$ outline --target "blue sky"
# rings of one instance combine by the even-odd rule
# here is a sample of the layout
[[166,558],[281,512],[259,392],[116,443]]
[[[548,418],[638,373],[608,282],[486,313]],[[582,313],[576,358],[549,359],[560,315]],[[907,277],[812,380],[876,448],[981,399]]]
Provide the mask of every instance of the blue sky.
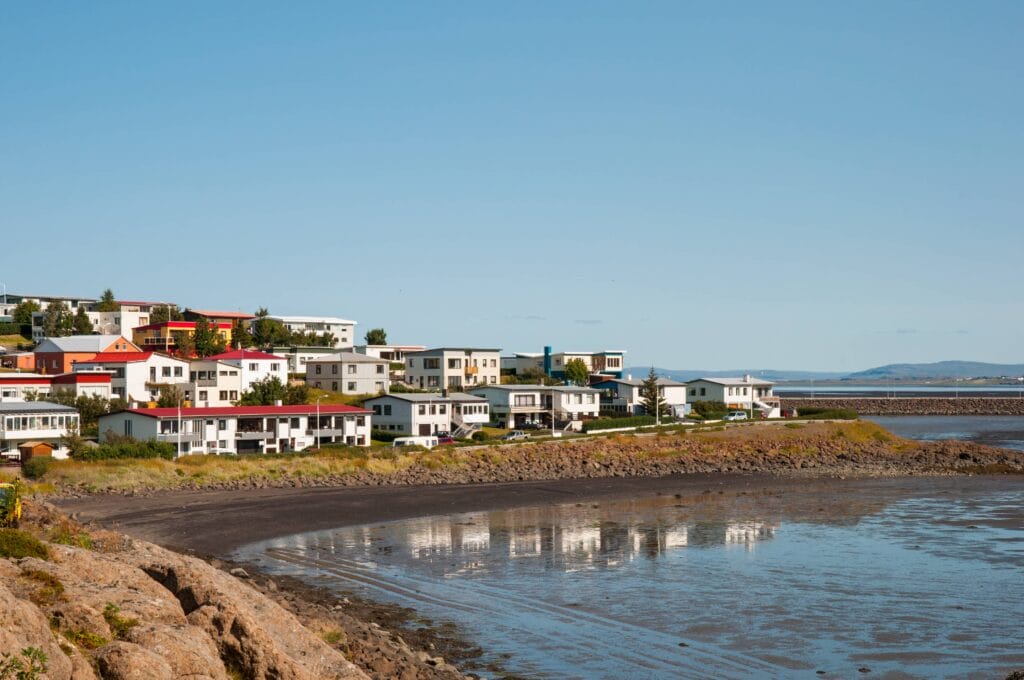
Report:
[[1023,362],[1024,152],[1024,4],[1016,2],[586,3],[7,3],[0,6],[0,280],[13,292],[96,295],[108,285],[122,298],[171,299],[187,306],[343,316],[386,329],[392,342],[498,346],[510,351],[623,348],[632,364],[714,369],[756,367],[852,370],[890,362],[953,359]]

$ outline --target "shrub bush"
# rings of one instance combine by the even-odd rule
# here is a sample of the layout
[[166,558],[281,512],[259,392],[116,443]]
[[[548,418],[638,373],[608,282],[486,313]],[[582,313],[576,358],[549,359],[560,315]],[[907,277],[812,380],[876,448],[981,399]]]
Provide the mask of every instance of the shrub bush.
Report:
[[654,416],[648,416],[636,416],[621,418],[602,418],[595,420],[586,421],[584,424],[584,431],[587,432],[619,428],[644,426],[656,424],[657,420]]
[[45,560],[49,558],[49,552],[46,545],[30,534],[24,531],[13,529],[0,529],[0,557],[19,559],[25,557],[34,557]]
[[831,419],[844,420],[854,420],[859,418],[858,412],[852,409],[830,409],[819,407],[798,408],[798,417],[802,419],[825,420]]
[[382,442],[392,442],[397,438],[401,436],[405,436],[402,432],[397,432],[378,430],[373,430],[371,433],[371,439]]
[[34,456],[27,461],[23,466],[22,471],[25,477],[32,480],[37,480],[42,478],[47,472],[52,461],[50,457],[46,456]]
[[704,419],[719,419],[728,413],[729,409],[725,403],[716,401],[697,401],[692,404],[692,412]]
[[159,442],[155,440],[141,441],[128,438],[117,438],[95,447],[83,450],[76,456],[76,460],[87,461],[122,459],[151,459],[160,458],[168,460],[173,460],[175,456],[175,446],[168,442]]
[[477,431],[472,434],[471,439],[474,441],[481,442],[486,441],[490,439],[490,437],[487,432],[481,431]]

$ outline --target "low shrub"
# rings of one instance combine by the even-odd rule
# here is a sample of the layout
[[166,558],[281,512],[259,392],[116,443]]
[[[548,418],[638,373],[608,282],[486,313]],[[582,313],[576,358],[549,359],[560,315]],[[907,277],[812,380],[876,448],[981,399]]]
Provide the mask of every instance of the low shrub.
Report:
[[45,476],[49,468],[52,461],[50,457],[46,456],[34,456],[24,463],[22,470],[23,475],[27,478],[33,480],[38,480]]
[[168,442],[160,442],[155,440],[141,441],[128,438],[117,438],[94,447],[85,449],[76,456],[76,460],[87,461],[122,459],[152,459],[161,458],[167,460],[173,460],[175,456],[175,446]]
[[858,412],[852,409],[833,409],[818,407],[808,407],[798,409],[798,417],[802,419],[823,420],[855,420],[859,418]]
[[101,635],[85,630],[71,630],[64,632],[64,636],[73,644],[83,649],[89,650],[96,649],[111,641]]
[[643,416],[634,416],[623,418],[602,418],[584,422],[584,431],[587,432],[630,427],[637,427],[656,424],[657,420],[654,416]]
[[26,557],[34,557],[45,560],[49,558],[49,552],[46,545],[30,534],[24,531],[13,529],[0,529],[0,557],[18,559]]
[[29,569],[22,572],[23,577],[35,583],[37,585],[30,598],[36,605],[45,606],[51,605],[63,598],[65,588],[62,582],[55,576],[45,571],[33,569]]
[[716,401],[697,401],[692,404],[691,416],[697,415],[704,419],[719,419],[728,413],[729,409],[725,403]]
[[397,438],[401,436],[405,436],[402,432],[397,432],[378,430],[372,430],[370,439],[382,442],[392,442]]
[[108,602],[104,608],[103,615],[113,634],[116,639],[123,640],[127,637],[128,633],[131,629],[139,624],[139,620],[132,618],[128,618],[121,615],[120,608],[112,603]]
[[34,647],[26,647],[20,651],[20,657],[8,652],[0,653],[0,679],[5,680],[9,678],[19,680],[36,680],[43,677],[48,670],[48,658],[44,650]]
[[487,432],[481,431],[477,431],[472,434],[471,439],[477,442],[482,442],[489,441],[490,437]]

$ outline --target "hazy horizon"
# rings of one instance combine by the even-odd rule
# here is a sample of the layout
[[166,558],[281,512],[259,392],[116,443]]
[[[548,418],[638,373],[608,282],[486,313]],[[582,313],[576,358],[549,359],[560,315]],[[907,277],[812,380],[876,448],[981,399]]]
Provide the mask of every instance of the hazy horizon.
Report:
[[8,4],[0,8],[0,279],[9,292],[97,296],[108,286],[121,298],[167,300],[198,308],[339,316],[359,321],[358,334],[382,326],[393,343],[494,346],[516,351],[626,349],[627,364],[722,370],[742,365],[845,373],[887,364],[961,360],[1020,364],[1024,322],[1019,260],[1024,253],[1023,40],[1024,5],[1014,2],[690,4],[668,2],[475,5],[453,3],[366,5],[185,2],[173,5]]

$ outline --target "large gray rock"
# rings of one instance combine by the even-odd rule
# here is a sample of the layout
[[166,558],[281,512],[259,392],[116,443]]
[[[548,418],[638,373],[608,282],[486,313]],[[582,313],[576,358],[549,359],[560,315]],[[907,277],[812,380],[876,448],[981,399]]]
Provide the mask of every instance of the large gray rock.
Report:
[[187,678],[191,680],[228,680],[228,675],[213,640],[200,628],[189,625],[142,624],[132,628],[127,635],[127,640],[140,646],[156,654],[166,660],[176,678]]
[[41,649],[47,656],[47,672],[45,676],[48,680],[71,680],[73,667],[72,662],[60,648],[56,639],[50,629],[47,617],[40,609],[30,602],[18,598],[4,584],[0,582],[0,652],[16,655],[20,655],[21,650],[30,647]]
[[117,640],[96,650],[95,658],[101,675],[104,680],[175,680],[175,675],[167,661],[156,654],[138,645]]

